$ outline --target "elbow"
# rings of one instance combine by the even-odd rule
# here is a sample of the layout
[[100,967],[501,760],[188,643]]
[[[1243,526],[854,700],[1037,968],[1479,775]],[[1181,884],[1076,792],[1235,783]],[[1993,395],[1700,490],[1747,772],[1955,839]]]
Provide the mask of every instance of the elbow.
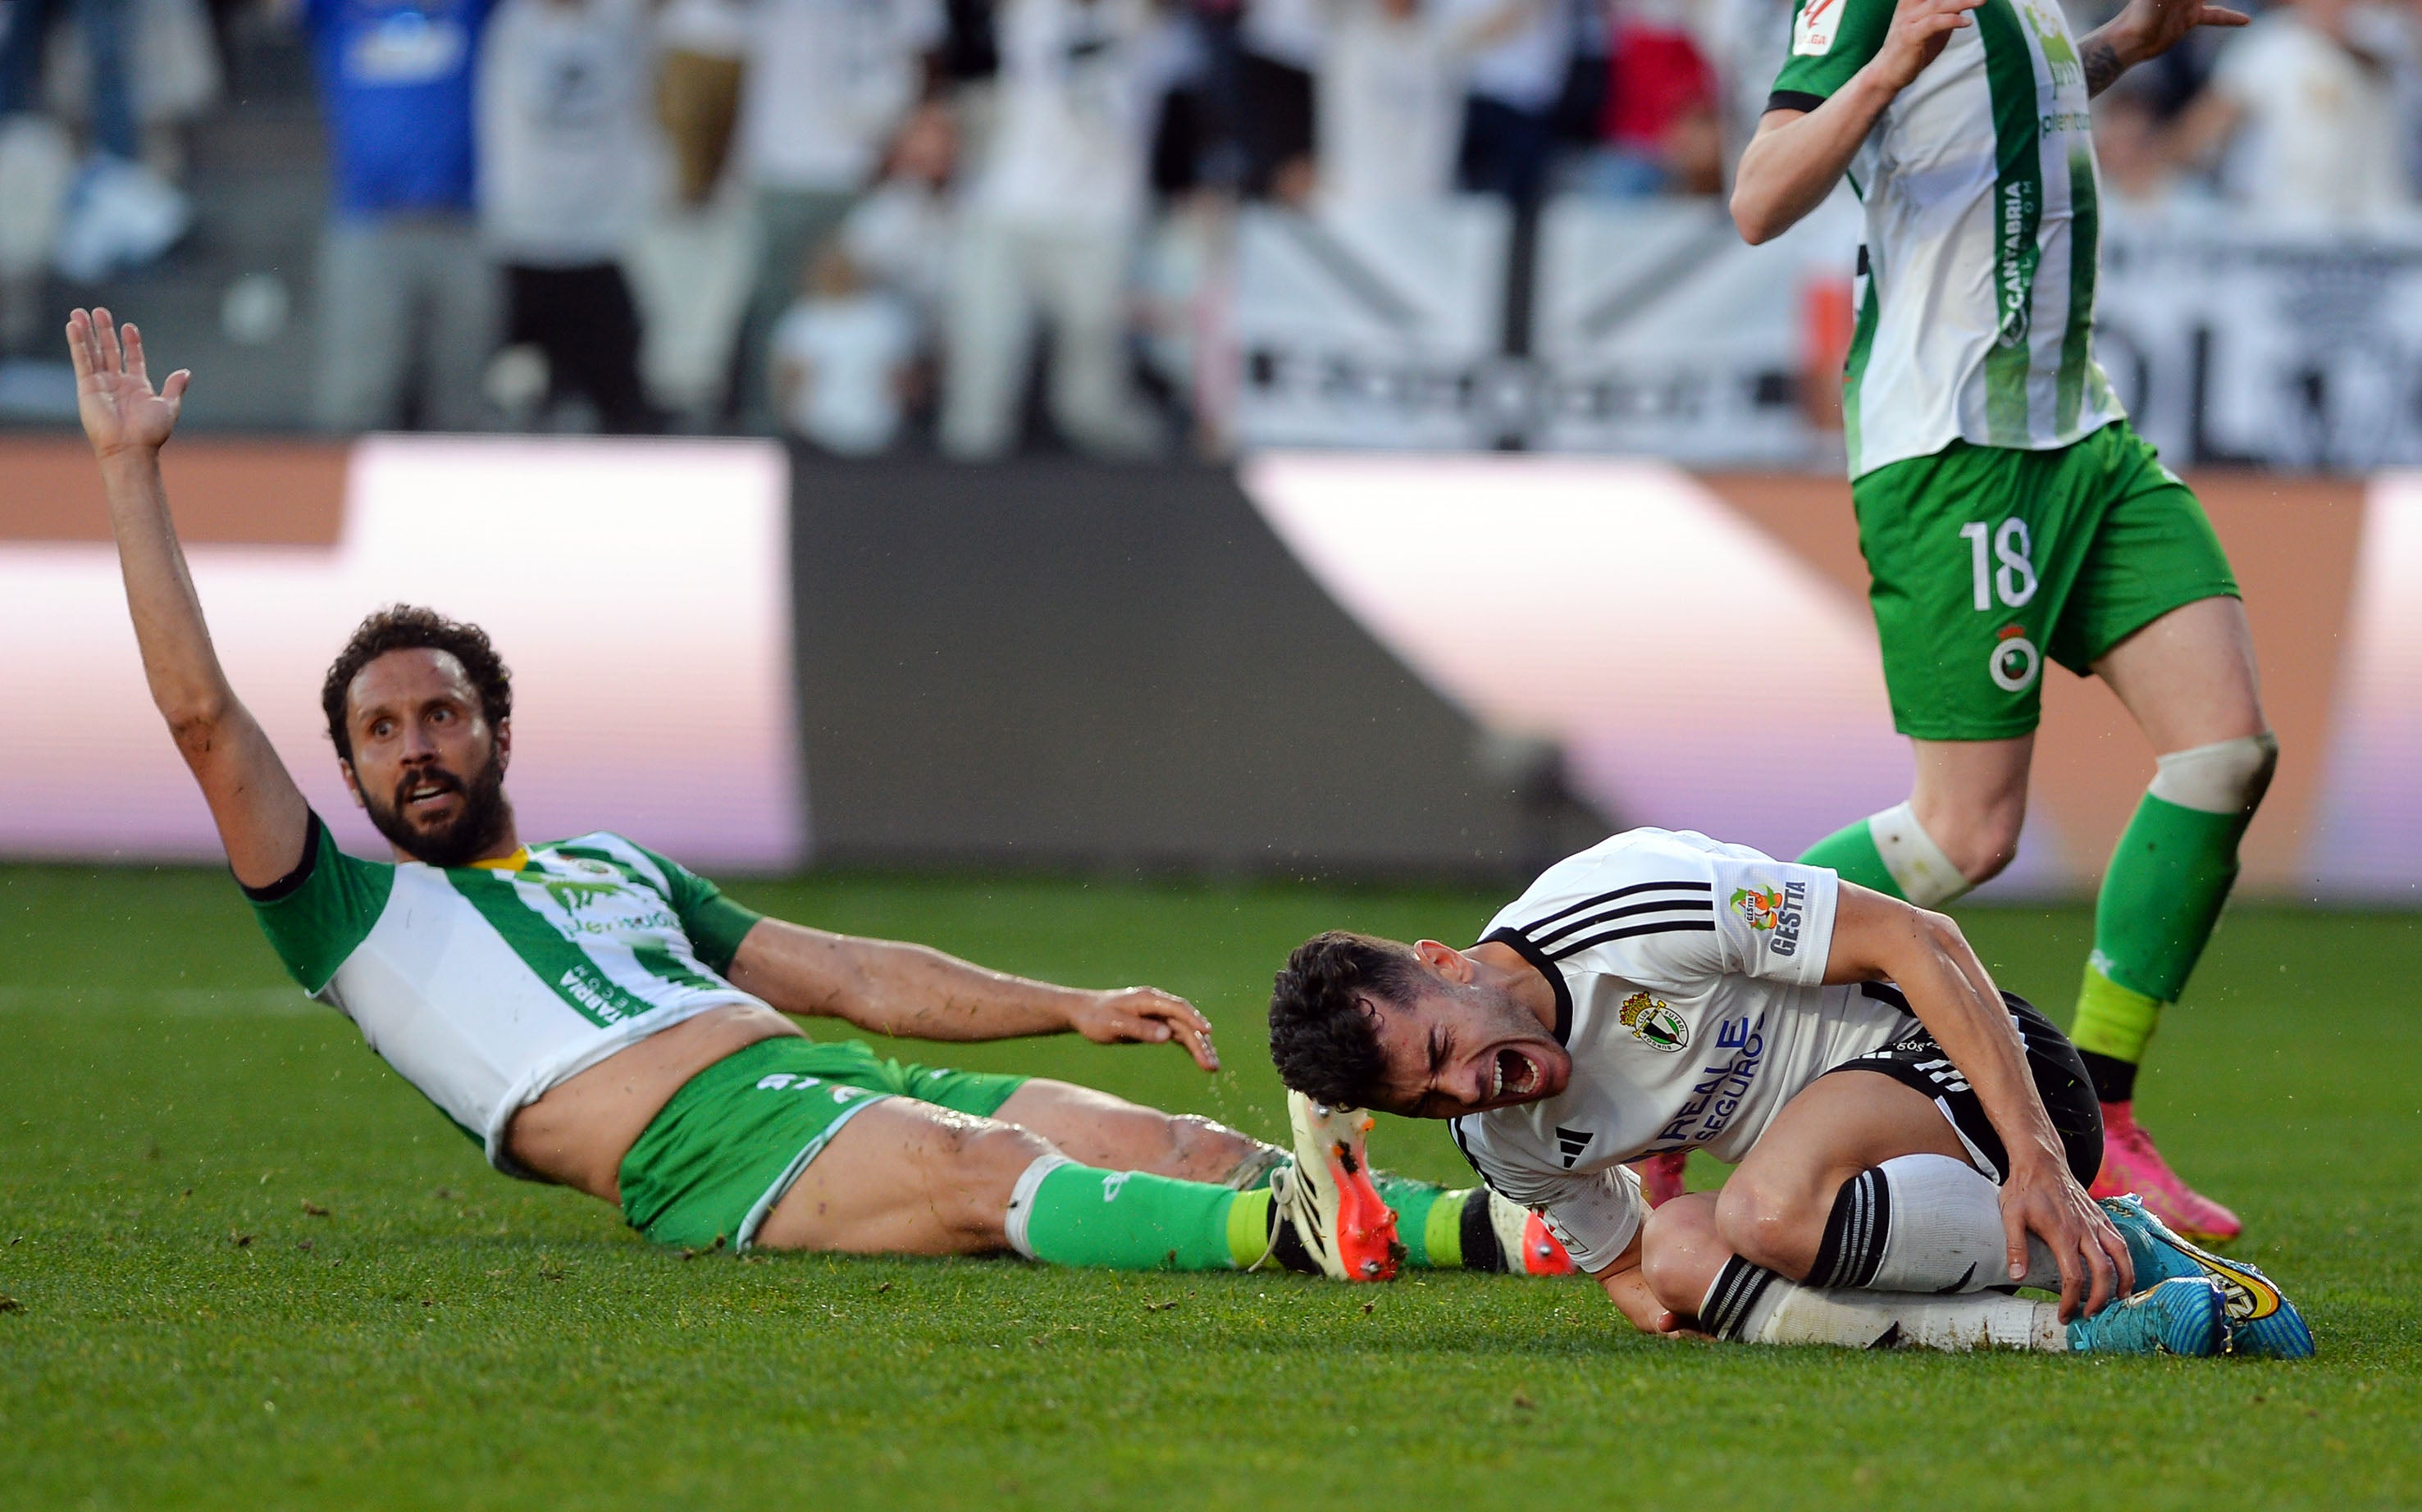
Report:
[[1744,185],[1737,184],[1729,204],[1731,217],[1740,237],[1748,245],[1758,246],[1771,240],[1782,230],[1766,208],[1752,198]]
[[232,701],[223,694],[211,694],[162,702],[160,710],[179,749],[191,763],[212,750],[232,709]]

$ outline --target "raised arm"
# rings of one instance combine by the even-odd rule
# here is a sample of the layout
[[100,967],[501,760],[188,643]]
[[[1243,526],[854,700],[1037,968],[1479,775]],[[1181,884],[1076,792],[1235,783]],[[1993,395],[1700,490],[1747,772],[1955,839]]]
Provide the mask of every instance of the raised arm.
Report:
[[[1875,25],[1885,0],[1801,0],[1790,58],[1777,83],[1773,108],[1766,113],[1738,168],[1730,209],[1741,236],[1754,245],[1774,238],[1809,213],[1832,192],[1882,112],[1942,52],[1954,31],[1974,25],[1969,14],[1986,0],[1896,0],[1883,26]],[[2161,55],[2198,26],[2243,26],[2247,16],[2203,0],[2131,0],[2120,13],[2081,40],[2079,55],[2089,94],[2099,94],[2131,67]]]
[[138,329],[130,323],[119,333],[106,309],[73,312],[66,331],[78,385],[79,414],[101,468],[132,617],[151,696],[205,796],[238,881],[263,887],[292,872],[300,861],[308,822],[307,802],[257,723],[236,696],[219,662],[168,512],[158,453],[173,430],[191,375],[179,369],[153,392]]
[[1738,231],[1753,245],[1773,239],[1812,211],[1832,193],[1884,109],[1941,54],[1954,31],[1974,24],[1968,14],[1986,0],[1901,0],[1882,16],[1883,0],[1801,0],[1790,57],[1777,81],[1772,108],[1764,115],[1737,171],[1731,209]]
[[2126,1244],[2068,1168],[2064,1149],[2027,1070],[2023,1045],[1994,983],[1953,920],[1845,881],[1840,887],[1826,981],[1890,980],[1901,990],[1911,1009],[1973,1088],[2006,1150],[2010,1169],[2000,1192],[2010,1276],[2014,1281],[2026,1272],[2029,1232],[2044,1239],[2061,1270],[2064,1308],[2092,1289],[2087,1311],[2098,1310],[2115,1280],[2124,1286],[2130,1273]]
[[1219,1068],[1207,1019],[1184,1000],[1147,987],[1095,991],[1066,988],[990,971],[925,946],[836,934],[773,919],[763,919],[744,936],[728,974],[732,983],[788,1015],[837,1018],[871,1032],[933,1040],[973,1041],[1076,1032],[1097,1043],[1164,1043],[1175,1038],[1206,1073]]
[[2192,31],[2200,26],[2244,26],[2250,19],[2246,14],[2197,0],[2131,0],[2118,13],[2080,41],[2079,55],[2090,95],[2099,95],[2128,70],[2166,52]]

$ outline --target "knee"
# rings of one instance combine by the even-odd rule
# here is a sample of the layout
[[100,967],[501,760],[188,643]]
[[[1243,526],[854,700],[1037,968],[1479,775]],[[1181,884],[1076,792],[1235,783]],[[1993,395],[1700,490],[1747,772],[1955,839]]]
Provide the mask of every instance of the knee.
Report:
[[2263,732],[2190,748],[2160,756],[2150,794],[2177,805],[2216,814],[2250,814],[2261,802],[2277,766],[2278,743],[2273,732]]
[[1036,1161],[1056,1153],[1049,1142],[1020,1127],[978,1119],[954,1120],[938,1125],[928,1150],[929,1190],[936,1215],[956,1237],[972,1242],[970,1247],[998,1247],[1007,1241],[1004,1224],[1010,1200],[1019,1179]]
[[1725,1250],[1714,1222],[1712,1202],[1686,1197],[1663,1204],[1648,1216],[1643,1236],[1642,1275],[1661,1305],[1681,1316],[1695,1315],[1723,1264]]
[[1192,1179],[1219,1180],[1259,1147],[1259,1143],[1209,1118],[1192,1115],[1169,1116],[1163,1128],[1169,1154],[1169,1168]]
[[1729,1250],[1754,1264],[1795,1280],[1803,1280],[1813,1269],[1830,1206],[1798,1185],[1736,1174],[1720,1193],[1715,1220],[1718,1233]]
[[[2002,873],[2015,859],[2025,817],[2025,795],[2022,787],[1969,812],[1953,817],[1942,826],[1947,832],[1937,836],[1941,848],[1972,886],[1980,884]],[[1928,823],[1929,834],[1936,830],[1935,824]]]

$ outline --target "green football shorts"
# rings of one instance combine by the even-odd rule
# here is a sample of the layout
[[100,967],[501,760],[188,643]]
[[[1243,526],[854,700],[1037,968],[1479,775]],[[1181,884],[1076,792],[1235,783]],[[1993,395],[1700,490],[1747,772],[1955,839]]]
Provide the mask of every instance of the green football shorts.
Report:
[[991,1116],[1028,1078],[1018,1076],[964,1072],[879,1058],[863,1042],[822,1043],[797,1036],[758,1041],[710,1066],[684,1084],[636,1142],[619,1167],[621,1202],[626,1222],[657,1243],[703,1248],[721,1239],[746,1249],[767,1214],[838,1130],[861,1110],[889,1097],[904,1097],[978,1116]]
[[2124,421],[2118,420],[2062,449],[2033,451],[1955,443],[1939,453],[1889,464],[1853,481],[1852,490],[1895,726],[1906,736],[1935,740],[1991,740],[2025,735],[2039,723],[2041,672],[2046,656],[2079,675],[2129,634],[2181,604],[2240,592],[2225,555],[2199,502]]

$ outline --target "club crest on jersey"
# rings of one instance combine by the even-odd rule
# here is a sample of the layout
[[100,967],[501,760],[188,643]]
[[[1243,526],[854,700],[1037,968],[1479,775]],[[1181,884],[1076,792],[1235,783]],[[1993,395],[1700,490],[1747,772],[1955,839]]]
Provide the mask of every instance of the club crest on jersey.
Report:
[[541,884],[567,912],[577,912],[591,903],[613,894],[616,890],[612,884],[557,878],[541,878]]
[[1794,21],[1792,53],[1797,55],[1820,56],[1829,53],[1837,35],[1840,14],[1848,0],[1806,0]]
[[613,882],[618,882],[621,880],[615,868],[606,863],[584,857],[564,858],[562,863],[574,875]]
[[1796,954],[1804,915],[1807,889],[1805,882],[1794,881],[1781,885],[1736,889],[1729,903],[1752,930],[1771,934],[1769,948],[1772,955],[1787,958]]
[[2026,636],[2022,626],[2012,623],[1999,631],[1989,657],[1988,671],[1995,685],[2007,693],[2022,693],[2034,683],[2040,670],[2041,656],[2036,646]]
[[1679,1013],[1664,1002],[1638,991],[1624,1001],[1619,1010],[1619,1021],[1631,1031],[1634,1038],[1660,1052],[1676,1052],[1687,1047],[1689,1037],[1688,1025]]

